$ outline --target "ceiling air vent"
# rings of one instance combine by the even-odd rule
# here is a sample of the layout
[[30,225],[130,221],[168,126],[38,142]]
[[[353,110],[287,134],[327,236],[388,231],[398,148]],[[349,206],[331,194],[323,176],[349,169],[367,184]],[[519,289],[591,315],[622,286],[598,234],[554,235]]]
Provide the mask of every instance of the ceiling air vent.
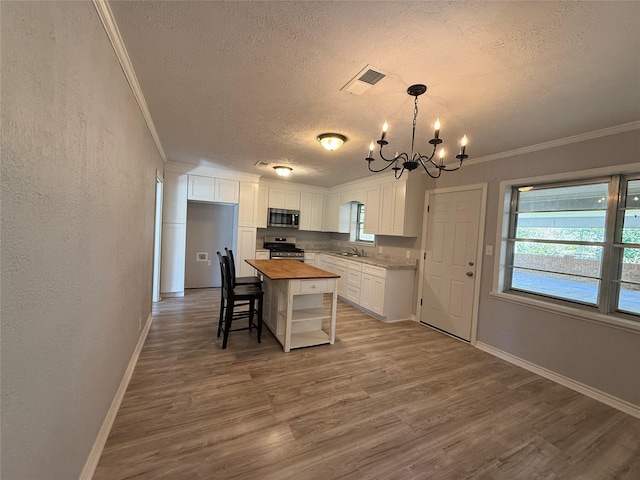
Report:
[[359,72],[343,87],[339,90],[344,91],[357,95],[361,95],[386,76],[387,74],[378,68],[371,65],[367,65]]
[[258,161],[253,165],[256,167],[264,167],[269,165],[268,162],[262,161]]

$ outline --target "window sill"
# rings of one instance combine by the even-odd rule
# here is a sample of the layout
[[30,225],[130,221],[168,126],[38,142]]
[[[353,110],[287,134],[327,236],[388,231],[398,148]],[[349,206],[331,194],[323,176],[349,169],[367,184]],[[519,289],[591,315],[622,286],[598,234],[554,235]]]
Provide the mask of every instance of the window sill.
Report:
[[350,241],[347,243],[351,246],[368,247],[375,247],[375,242],[364,242],[354,241]]
[[618,329],[637,334],[640,334],[640,322],[598,313],[586,311],[578,308],[556,304],[553,303],[504,292],[490,291],[492,297],[512,303],[523,305],[545,311],[570,317],[584,320],[609,327]]

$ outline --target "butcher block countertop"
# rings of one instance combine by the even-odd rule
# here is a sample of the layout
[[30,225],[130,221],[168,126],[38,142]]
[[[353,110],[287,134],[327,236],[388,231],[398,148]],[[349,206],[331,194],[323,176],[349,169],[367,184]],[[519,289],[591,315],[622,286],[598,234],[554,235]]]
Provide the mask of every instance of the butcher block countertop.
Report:
[[332,278],[338,278],[341,276],[295,260],[268,260],[246,259],[246,262],[271,280],[286,280],[309,279]]

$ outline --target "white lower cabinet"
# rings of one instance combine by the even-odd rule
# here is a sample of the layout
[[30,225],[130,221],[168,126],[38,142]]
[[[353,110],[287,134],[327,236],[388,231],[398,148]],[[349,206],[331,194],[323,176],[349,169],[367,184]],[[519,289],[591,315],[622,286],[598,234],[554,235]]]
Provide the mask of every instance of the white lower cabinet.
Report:
[[381,316],[384,316],[386,279],[367,273],[363,273],[362,276],[361,289],[360,306]]
[[266,250],[256,250],[255,257],[253,258],[260,260],[268,260],[270,257],[270,252]]
[[360,304],[361,292],[362,267],[362,263],[350,260],[346,263],[348,263],[346,286],[346,298],[356,304]]
[[346,297],[346,282],[347,270],[346,266],[335,265],[333,273],[341,276],[338,280],[338,286],[337,290],[339,295],[337,296]]
[[340,275],[340,277],[337,282],[337,288],[338,296],[342,297],[346,297],[346,287],[347,265],[347,260],[342,258],[334,257],[336,256],[322,254],[321,257],[322,257],[323,269],[335,274]]
[[314,253],[306,253],[305,251],[304,262],[306,263],[313,266],[317,266],[317,255]]
[[338,282],[338,295],[344,300],[358,308],[372,314],[376,317],[387,322],[411,319],[412,313],[415,269],[407,268],[385,268],[357,261],[325,254],[318,254],[318,267],[342,276]]

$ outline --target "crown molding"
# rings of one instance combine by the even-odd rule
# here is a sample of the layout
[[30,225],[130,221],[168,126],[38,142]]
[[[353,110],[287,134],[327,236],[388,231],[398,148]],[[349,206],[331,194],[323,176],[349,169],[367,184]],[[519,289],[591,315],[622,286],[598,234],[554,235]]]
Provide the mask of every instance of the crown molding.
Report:
[[551,141],[529,146],[507,151],[473,159],[465,162],[465,164],[474,164],[487,162],[548,149],[562,146],[585,141],[611,135],[622,133],[634,130],[640,129],[640,120],[595,131],[563,138]]
[[167,158],[156,130],[134,70],[118,28],[107,0],[92,0],[121,66],[140,109],[147,126],[162,159],[166,162]]

